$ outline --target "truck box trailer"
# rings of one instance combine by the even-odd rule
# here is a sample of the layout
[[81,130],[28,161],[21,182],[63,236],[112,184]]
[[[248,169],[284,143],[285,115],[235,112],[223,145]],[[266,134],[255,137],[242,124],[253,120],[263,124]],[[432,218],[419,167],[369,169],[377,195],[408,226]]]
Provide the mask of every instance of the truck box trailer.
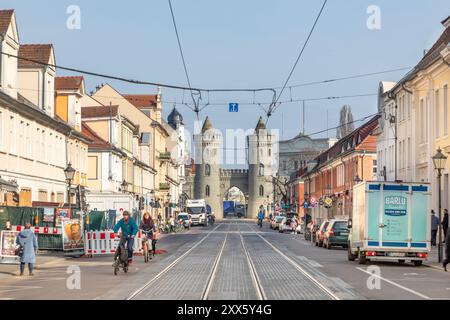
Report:
[[372,182],[363,182],[353,187],[353,213],[349,223],[350,232],[348,246],[348,259],[352,261],[358,259],[359,264],[364,264],[368,261],[396,261],[400,263],[412,262],[417,266],[421,265],[424,260],[426,260],[431,249],[430,244],[430,231],[431,217],[429,216],[430,186],[425,183]]

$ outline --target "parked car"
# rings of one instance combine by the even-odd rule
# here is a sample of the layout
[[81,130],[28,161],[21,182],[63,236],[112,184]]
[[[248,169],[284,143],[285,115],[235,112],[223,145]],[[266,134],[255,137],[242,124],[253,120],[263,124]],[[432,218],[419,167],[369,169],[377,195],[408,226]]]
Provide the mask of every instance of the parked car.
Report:
[[275,216],[271,222],[270,227],[271,229],[276,230],[278,229],[280,224],[284,217],[282,216]]
[[329,221],[324,221],[320,226],[320,228],[316,231],[315,244],[317,246],[322,247],[323,245],[324,236],[326,229],[328,226],[329,225]]
[[278,227],[279,232],[282,233],[286,231],[290,231],[291,232],[295,231],[295,224],[293,218],[283,217]]
[[348,220],[331,220],[326,229],[324,233],[323,247],[329,249],[333,246],[337,246],[348,247],[348,235],[349,237]]
[[190,217],[188,213],[179,213],[178,216],[178,221],[182,220],[183,225],[186,229],[190,229],[192,222]]

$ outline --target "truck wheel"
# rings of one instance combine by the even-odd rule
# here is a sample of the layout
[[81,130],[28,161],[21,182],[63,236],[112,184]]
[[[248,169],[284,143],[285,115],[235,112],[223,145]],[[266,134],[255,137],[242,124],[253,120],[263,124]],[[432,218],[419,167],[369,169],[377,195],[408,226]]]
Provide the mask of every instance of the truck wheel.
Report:
[[423,263],[423,261],[419,260],[415,260],[417,261],[413,261],[415,267],[416,266],[421,266]]
[[404,264],[405,262],[405,260],[398,260],[399,265],[400,264]]
[[351,250],[350,244],[349,243],[347,252],[348,258],[349,261],[353,261],[355,260],[357,256],[352,253]]
[[363,252],[359,251],[358,254],[358,263],[362,265],[364,265],[368,262],[367,261],[365,254]]

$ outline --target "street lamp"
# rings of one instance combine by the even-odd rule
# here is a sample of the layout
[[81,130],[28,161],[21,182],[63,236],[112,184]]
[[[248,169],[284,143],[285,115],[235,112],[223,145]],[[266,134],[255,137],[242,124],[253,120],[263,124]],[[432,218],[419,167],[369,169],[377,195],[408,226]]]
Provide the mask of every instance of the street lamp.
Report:
[[441,263],[442,261],[442,227],[441,223],[442,219],[441,196],[441,183],[442,171],[445,167],[447,156],[445,156],[440,148],[438,148],[437,153],[432,158],[435,170],[437,171],[438,175],[438,200],[439,220],[438,231],[439,235],[438,252],[438,262]]
[[71,182],[72,182],[76,171],[72,166],[70,162],[69,162],[67,166],[64,170],[64,172],[67,184],[68,184],[68,192],[67,192],[69,208],[69,213],[71,216],[71,194],[70,196]]

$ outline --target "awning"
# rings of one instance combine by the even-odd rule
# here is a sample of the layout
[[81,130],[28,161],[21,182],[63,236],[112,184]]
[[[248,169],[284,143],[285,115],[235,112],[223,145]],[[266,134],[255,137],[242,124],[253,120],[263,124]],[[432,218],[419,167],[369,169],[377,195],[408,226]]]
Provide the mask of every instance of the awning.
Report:
[[14,181],[7,181],[1,178],[0,179],[0,190],[11,192],[17,192],[18,190],[18,184]]

